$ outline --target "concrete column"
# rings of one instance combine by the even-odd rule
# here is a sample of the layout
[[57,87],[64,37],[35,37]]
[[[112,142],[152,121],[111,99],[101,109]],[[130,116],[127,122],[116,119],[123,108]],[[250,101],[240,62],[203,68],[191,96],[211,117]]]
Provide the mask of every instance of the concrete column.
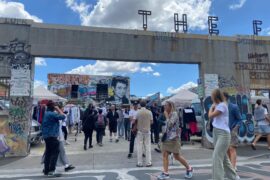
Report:
[[11,71],[10,84],[10,91],[9,114],[5,118],[1,119],[3,126],[4,127],[0,127],[5,130],[2,132],[0,132],[3,136],[2,135],[2,139],[5,143],[7,148],[3,154],[5,156],[25,156],[29,154],[30,150],[29,135],[30,135],[31,121],[32,99],[33,91],[34,69],[34,62],[32,57],[29,53],[29,47],[27,43],[22,41],[15,40],[10,42],[9,46],[9,62]]

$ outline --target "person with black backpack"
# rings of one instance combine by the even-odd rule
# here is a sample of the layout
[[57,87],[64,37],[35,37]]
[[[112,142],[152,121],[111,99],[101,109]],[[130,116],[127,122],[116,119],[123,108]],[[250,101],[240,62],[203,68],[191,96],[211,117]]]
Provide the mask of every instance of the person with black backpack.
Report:
[[101,108],[100,110],[99,108],[98,113],[95,124],[96,132],[96,136],[97,142],[99,146],[103,146],[102,142],[105,131],[106,123],[106,119],[104,115],[102,114],[103,110]]

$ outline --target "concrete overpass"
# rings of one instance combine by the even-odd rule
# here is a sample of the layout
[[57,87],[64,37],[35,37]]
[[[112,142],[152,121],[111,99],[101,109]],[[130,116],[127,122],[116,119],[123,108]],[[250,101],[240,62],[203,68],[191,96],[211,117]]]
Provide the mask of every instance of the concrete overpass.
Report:
[[29,132],[29,122],[31,109],[33,89],[34,71],[34,57],[70,58],[77,59],[86,59],[109,60],[141,62],[199,64],[200,83],[201,91],[200,95],[206,97],[213,88],[218,87],[222,88],[234,95],[239,94],[249,96],[250,89],[270,89],[270,62],[269,58],[270,48],[270,38],[258,36],[240,36],[230,37],[175,33],[163,32],[155,32],[136,30],[130,30],[107,28],[75,26],[60,25],[37,23],[30,20],[18,19],[0,18],[0,77],[11,78],[11,87],[10,91],[11,107],[11,111],[5,120],[15,127],[9,127],[9,133],[12,134],[20,135],[24,151],[13,150],[13,155],[26,155],[29,148],[27,143],[27,139]]

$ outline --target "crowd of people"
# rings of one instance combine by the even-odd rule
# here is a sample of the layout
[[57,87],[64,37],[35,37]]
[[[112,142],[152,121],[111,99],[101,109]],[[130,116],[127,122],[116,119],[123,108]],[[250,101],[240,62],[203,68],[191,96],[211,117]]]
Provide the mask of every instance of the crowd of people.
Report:
[[[89,105],[82,115],[82,130],[84,134],[84,140],[83,149],[93,148],[93,132],[96,131],[96,141],[99,146],[103,146],[103,137],[108,126],[110,142],[118,143],[121,138],[129,142],[129,150],[127,158],[133,158],[134,149],[135,143],[137,150],[137,167],[150,167],[153,165],[151,153],[151,144],[157,144],[157,152],[162,152],[163,166],[163,171],[158,177],[159,180],[170,179],[169,170],[169,155],[173,156],[175,160],[179,161],[186,169],[185,178],[192,178],[193,174],[193,168],[181,154],[181,128],[179,114],[173,102],[167,100],[164,106],[160,109],[154,102],[149,108],[144,100],[133,104],[131,109],[129,106],[119,106],[111,105],[108,110],[106,107],[96,107],[92,104]],[[208,114],[212,127],[214,149],[212,159],[212,175],[214,180],[222,180],[226,177],[232,180],[241,179],[237,174],[236,158],[237,160],[237,148],[239,144],[237,134],[242,118],[238,106],[229,101],[229,94],[217,89],[212,92],[211,98],[213,102]],[[44,154],[44,175],[55,175],[55,170],[57,159],[62,161],[67,172],[75,167],[70,165],[65,154],[64,147],[58,140],[63,134],[61,125],[66,117],[62,110],[52,102],[48,102],[47,109],[42,126],[42,131],[46,146],[46,150]],[[259,123],[260,134],[256,138],[251,146],[256,151],[256,143],[263,133],[267,134],[269,149],[270,147],[270,130],[268,114],[262,104],[261,100],[258,100],[255,108],[254,117]],[[64,141],[64,136],[61,141]]]

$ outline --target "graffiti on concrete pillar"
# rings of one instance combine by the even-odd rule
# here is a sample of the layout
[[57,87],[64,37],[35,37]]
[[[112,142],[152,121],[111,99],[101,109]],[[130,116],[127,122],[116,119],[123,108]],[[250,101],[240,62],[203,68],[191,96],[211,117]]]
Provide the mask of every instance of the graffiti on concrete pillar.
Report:
[[[248,110],[249,108],[249,100],[247,95],[242,95],[238,94],[236,95],[230,96],[230,101],[235,104],[237,104],[241,112],[242,120],[238,132],[238,140],[241,142],[252,142],[254,138],[254,123],[252,120],[252,114],[250,114]],[[204,115],[205,123],[205,127],[207,127],[210,122],[208,117],[208,113],[213,102],[212,101],[210,96],[209,96],[204,99],[204,110],[205,114]],[[206,128],[205,131],[207,140],[212,143],[213,143],[213,134]]]
[[32,92],[33,63],[33,59],[29,53],[30,47],[25,41],[20,41],[16,39],[7,44],[0,46],[0,55],[6,56],[11,70],[10,87],[10,91],[9,106],[8,113],[4,116],[0,116],[0,155],[5,156],[23,156],[28,154],[29,150],[29,144],[28,140],[30,131],[31,119],[31,112],[32,100],[31,96]]
[[228,78],[221,76],[217,77],[219,78],[219,88],[220,88],[225,92],[229,93],[231,95],[241,94],[245,94],[249,93],[249,88],[244,87],[240,85],[237,82],[234,76],[232,76]]
[[28,121],[28,117],[29,118],[27,113],[29,113],[29,107],[31,107],[31,105],[29,101],[30,100],[29,97],[11,97],[10,104],[11,102],[11,106],[9,112],[9,117],[11,122],[17,122]]

